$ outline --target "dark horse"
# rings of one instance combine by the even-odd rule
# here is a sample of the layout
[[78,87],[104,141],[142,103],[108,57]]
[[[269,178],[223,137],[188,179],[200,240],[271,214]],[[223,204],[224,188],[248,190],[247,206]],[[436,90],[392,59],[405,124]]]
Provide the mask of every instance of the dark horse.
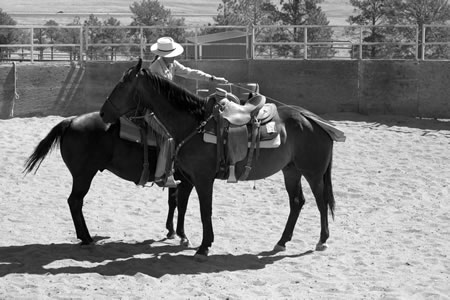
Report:
[[[196,254],[206,256],[214,239],[212,223],[212,204],[213,184],[216,177],[216,145],[203,142],[202,134],[196,134],[201,123],[208,118],[207,100],[199,97],[172,82],[141,69],[142,61],[127,71],[113,90],[100,111],[100,115],[106,123],[115,123],[121,115],[142,105],[154,112],[174,139],[178,147],[175,159],[177,169],[196,189],[200,203],[201,219],[203,226],[203,240]],[[283,234],[274,249],[284,250],[286,242],[290,241],[301,209],[305,201],[301,184],[302,175],[306,178],[315,197],[320,214],[321,224],[320,239],[315,250],[323,250],[327,248],[326,242],[329,236],[328,221],[328,207],[333,215],[335,202],[332,190],[331,173],[333,140],[319,125],[305,116],[300,107],[283,106],[278,108],[279,116],[285,127],[282,145],[274,149],[260,149],[259,156],[246,180],[262,179],[283,170],[285,185],[290,201],[290,212]],[[236,165],[236,175],[242,174],[246,163],[245,159]],[[179,189],[178,198],[181,203],[190,196]]]
[[[76,117],[64,119],[52,129],[48,134],[37,146],[26,162],[25,169],[27,173],[39,168],[40,164],[54,147],[59,144],[62,157],[73,178],[72,190],[68,201],[77,236],[81,241],[82,245],[90,244],[93,240],[90,235],[82,213],[83,199],[88,192],[92,181],[98,171],[108,170],[123,179],[138,183],[141,175],[143,164],[143,148],[140,144],[124,140],[119,137],[119,123],[109,126],[102,121],[98,112],[94,112]],[[177,206],[177,189],[169,189],[169,211],[166,226],[169,231],[168,237],[172,237],[174,233],[173,222],[174,211]],[[181,237],[181,244],[188,244],[189,242],[184,232],[184,219],[187,203],[178,203],[178,213],[177,234]],[[149,156],[150,182],[153,178],[156,162],[156,147],[149,147]],[[178,188],[188,193],[192,190],[191,184],[183,180]]]

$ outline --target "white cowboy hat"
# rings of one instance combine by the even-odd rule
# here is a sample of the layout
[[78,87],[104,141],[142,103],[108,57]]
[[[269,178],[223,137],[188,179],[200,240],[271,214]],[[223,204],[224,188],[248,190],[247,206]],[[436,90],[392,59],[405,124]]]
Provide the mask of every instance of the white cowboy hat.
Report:
[[171,37],[162,37],[157,40],[157,43],[153,44],[150,49],[152,53],[156,54],[163,57],[175,57],[183,53],[184,50],[182,46],[174,41]]

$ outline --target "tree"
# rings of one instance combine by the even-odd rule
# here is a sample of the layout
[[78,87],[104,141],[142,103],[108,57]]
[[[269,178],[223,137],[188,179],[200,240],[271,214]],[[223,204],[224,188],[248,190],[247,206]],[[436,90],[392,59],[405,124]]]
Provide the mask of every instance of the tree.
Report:
[[[55,21],[54,20],[50,20],[45,23],[46,26],[52,26],[52,27],[44,29],[44,36],[48,39],[48,43],[53,44],[58,40],[61,38],[61,33],[59,27],[58,29],[59,24]],[[55,59],[54,58],[54,47],[52,46],[50,47],[51,51],[51,60]]]
[[131,12],[133,13],[131,25],[145,25],[150,26],[167,24],[169,19],[171,15],[171,11],[169,9],[165,9],[163,5],[157,0],[142,0],[140,3],[135,1],[130,7]]
[[[273,12],[275,12],[275,6],[270,3],[270,1],[264,0],[222,0],[217,9],[218,14],[213,18],[215,26],[241,26],[264,25],[273,24]],[[203,35],[217,33],[236,29],[230,28],[225,28],[209,27],[201,28],[200,35]],[[266,41],[265,31],[256,27],[254,33],[261,41]],[[259,46],[261,52],[270,47],[264,46]]]
[[374,26],[378,25],[382,23],[386,23],[387,18],[386,11],[387,11],[386,4],[389,0],[350,0],[350,3],[354,8],[353,12],[359,14],[349,16],[347,20],[350,24],[366,25],[370,25]]
[[[276,21],[278,19],[282,25],[328,25],[329,23],[325,14],[322,10],[319,4],[323,2],[323,0],[280,0],[281,8],[277,13]],[[330,42],[333,32],[330,28],[320,27],[318,28],[309,28],[307,34],[308,42]],[[298,42],[302,42],[304,38],[304,28],[293,27],[293,30],[286,30],[277,34],[276,37],[280,40],[286,39],[289,41]],[[330,47],[325,47],[318,45],[309,50],[310,57],[326,57],[334,54],[334,50]],[[285,55],[293,54],[293,57],[299,57],[301,50],[299,46],[295,46],[285,45],[287,46],[278,47],[279,52]]]
[[[0,29],[0,44],[11,44],[17,41],[18,41],[19,38],[21,34],[14,29],[13,29],[3,28],[5,29]],[[15,20],[0,8],[0,25],[16,25],[17,23]],[[1,47],[3,48],[0,48],[0,60],[4,59],[5,58],[9,58],[10,56],[11,49],[5,48]]]
[[[389,17],[392,23],[405,24],[416,24],[420,33],[424,31],[424,25],[431,24],[445,24],[450,18],[450,6],[448,0],[392,0],[391,7],[388,17]],[[433,35],[442,36],[446,36],[450,35],[446,31],[440,30],[433,32],[430,30],[425,31],[425,39],[429,38],[433,39]],[[422,42],[419,38],[418,58],[422,57]],[[441,47],[435,47],[439,51]]]
[[[347,20],[351,25],[355,24],[360,25],[370,25],[369,34],[363,38],[363,42],[373,43],[385,41],[385,36],[383,28],[374,26],[388,23],[387,12],[390,10],[389,5],[390,0],[350,0],[350,4],[354,7],[354,13],[358,14],[349,16]],[[376,45],[371,45],[369,46],[364,46],[362,51],[368,52],[370,57],[373,58],[377,57],[382,50]]]
[[[62,43],[69,44],[80,44],[80,34],[78,28],[78,26],[81,26],[80,17],[76,16],[71,23],[70,23],[66,25],[72,26],[70,25],[77,26],[77,27],[74,27],[76,30],[69,28],[63,28],[61,31],[61,39]],[[61,50],[69,53],[71,61],[79,59],[81,54],[78,47],[71,46],[69,47],[63,47]]]
[[216,25],[239,25],[246,26],[250,25],[269,24],[273,24],[272,15],[276,7],[266,0],[222,0],[222,3],[217,7],[218,15],[213,18]]
[[447,0],[392,0],[390,9],[387,16],[394,22],[406,24],[416,24],[420,26],[427,24],[443,24],[450,19],[450,6]]
[[[321,25],[328,25],[328,21],[325,14],[319,5],[324,0],[280,0],[280,5],[276,6],[267,0],[223,0],[218,9],[218,15],[214,19],[216,25]],[[304,38],[304,29],[296,27],[289,29],[281,27],[261,27],[255,30],[255,40],[268,43],[277,42],[302,42]],[[273,55],[298,57],[301,51],[299,46],[286,44],[273,46],[259,45],[256,51],[272,57]],[[332,33],[331,29],[327,29],[322,28],[308,31],[308,41],[330,40]],[[324,48],[315,47],[309,52],[312,57],[327,55],[333,52],[333,50]]]
[[[350,3],[355,7],[355,11],[360,13],[347,19],[350,24],[367,25],[395,25],[399,24],[408,25],[417,25],[420,34],[424,29],[424,25],[429,24],[443,24],[450,19],[450,8],[447,0],[350,0]],[[371,33],[363,40],[367,42],[404,41],[402,40],[415,41],[415,30],[408,29],[401,31],[392,27],[388,28],[378,28],[372,27]],[[390,49],[388,46],[375,46],[370,46],[370,57],[387,56],[395,56],[403,58],[415,56],[415,50],[410,47],[403,49],[400,47]],[[432,32],[428,29],[425,33],[426,40],[430,39],[439,38],[447,39],[449,35],[448,31],[438,29]],[[445,46],[436,46],[430,53],[431,56],[435,52],[442,52]],[[422,57],[422,42],[419,38],[418,53],[418,57]],[[367,50],[368,46],[363,48]]]
[[[126,38],[128,33],[123,30],[123,29],[118,27],[121,25],[119,20],[115,18],[111,17],[110,18],[104,21],[103,24],[106,28],[103,29],[102,32],[101,38],[102,42],[111,43],[119,43],[123,42]],[[117,51],[121,47],[112,46],[108,49],[110,49],[110,57],[111,61],[116,59]],[[108,26],[111,27],[116,27],[114,28],[108,28]]]
[[[38,44],[45,44],[49,42],[54,42],[53,38],[56,33],[56,31],[59,29],[55,28],[38,28],[34,29],[33,34],[34,41],[37,41]],[[39,54],[38,56],[39,60],[43,60],[44,59],[44,55],[45,47],[43,46],[38,46],[35,48],[39,50]],[[54,26],[58,26],[58,24],[55,20],[51,20],[47,22],[43,25]],[[51,47],[51,60],[53,60],[53,47]]]
[[[184,40],[185,32],[184,28],[177,28],[175,27],[185,26],[185,22],[184,18],[173,18],[170,10],[165,8],[158,0],[141,0],[141,2],[134,2],[130,7],[130,9],[133,14],[133,20],[131,24],[133,26],[166,26],[166,28],[153,29],[149,30],[145,29],[143,33],[146,41],[155,42],[160,36],[169,36],[180,43]],[[131,32],[134,34],[136,40],[140,39],[138,30],[135,30]]]
[[[101,33],[102,29],[100,28],[102,24],[100,20],[93,14],[90,14],[87,20],[84,21],[84,29],[87,30],[88,43],[96,45],[100,44],[102,38],[102,34]],[[86,52],[87,57],[91,60],[95,60],[98,59],[98,53],[102,50],[95,46],[89,46],[87,49],[87,54]]]

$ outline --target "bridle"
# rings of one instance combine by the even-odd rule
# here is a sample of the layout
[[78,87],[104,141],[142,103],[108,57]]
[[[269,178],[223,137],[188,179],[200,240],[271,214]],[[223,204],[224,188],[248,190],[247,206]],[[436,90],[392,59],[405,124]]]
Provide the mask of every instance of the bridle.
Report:
[[134,109],[133,108],[131,109],[123,115],[126,118],[132,121],[138,119],[144,118],[144,116],[146,112],[148,109],[143,106],[141,108],[141,97],[139,93],[135,90],[133,97],[134,102],[135,100],[136,105]]
[[105,102],[109,104],[115,115],[126,118],[127,119],[131,121],[143,118],[146,110],[147,110],[145,107],[141,106],[141,98],[136,88],[137,87],[133,87],[133,92],[132,99],[136,104],[137,105],[124,112],[111,101],[108,96]]

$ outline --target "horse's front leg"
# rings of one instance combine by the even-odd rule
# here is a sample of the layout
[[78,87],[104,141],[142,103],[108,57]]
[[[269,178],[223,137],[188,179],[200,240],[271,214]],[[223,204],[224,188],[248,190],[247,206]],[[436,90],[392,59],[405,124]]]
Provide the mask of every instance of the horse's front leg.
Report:
[[184,228],[185,216],[187,208],[188,200],[193,188],[192,184],[186,181],[182,181],[178,186],[177,190],[178,190],[177,200],[178,214],[176,234],[180,237],[180,245],[189,246],[189,240],[186,235]]
[[168,214],[166,222],[166,229],[168,230],[167,237],[169,239],[173,239],[175,236],[175,232],[173,224],[174,213],[177,206],[177,188],[169,188],[168,191],[168,208],[169,206]]
[[199,198],[200,206],[201,219],[203,227],[203,237],[202,242],[196,253],[196,256],[204,257],[208,256],[209,248],[214,240],[214,236],[212,222],[212,203],[213,185],[214,179],[211,180],[196,182],[195,186]]

